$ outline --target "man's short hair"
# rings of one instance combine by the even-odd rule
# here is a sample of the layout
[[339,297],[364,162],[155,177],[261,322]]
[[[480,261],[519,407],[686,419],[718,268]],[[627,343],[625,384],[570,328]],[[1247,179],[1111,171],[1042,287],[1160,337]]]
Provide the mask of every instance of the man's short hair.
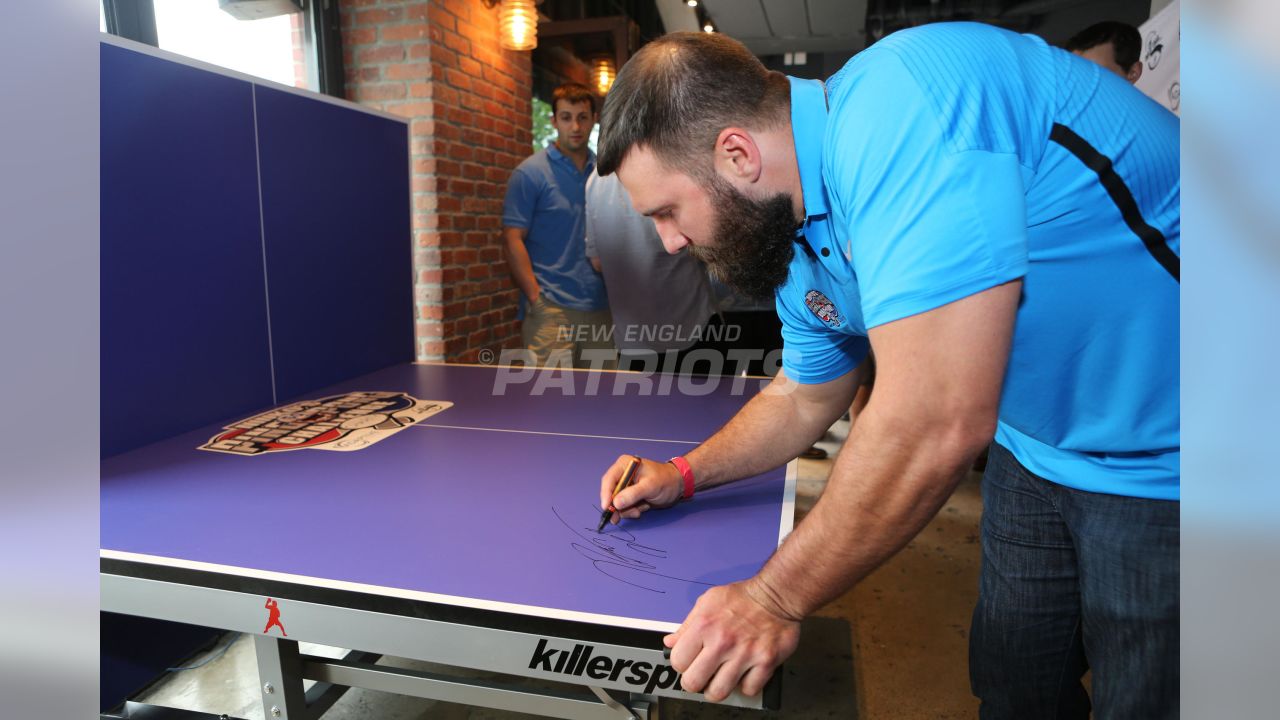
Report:
[[595,114],[597,110],[595,94],[587,86],[577,83],[566,83],[555,88],[551,105],[553,113],[558,112],[557,102],[563,101],[570,105],[580,103],[585,101],[590,103],[592,113]]
[[603,104],[596,166],[600,175],[613,174],[632,147],[645,145],[667,166],[681,170],[694,177],[704,177],[711,168],[711,154],[719,134],[724,128],[738,125],[750,130],[767,130],[786,120],[790,107],[790,86],[784,74],[769,71],[743,44],[719,33],[673,32],[648,43],[623,66]]
[[1116,21],[1105,21],[1090,26],[1079,32],[1067,41],[1065,49],[1074,52],[1081,52],[1105,43],[1111,43],[1114,49],[1116,63],[1127,72],[1140,58],[1142,43],[1141,36],[1137,28],[1131,25]]

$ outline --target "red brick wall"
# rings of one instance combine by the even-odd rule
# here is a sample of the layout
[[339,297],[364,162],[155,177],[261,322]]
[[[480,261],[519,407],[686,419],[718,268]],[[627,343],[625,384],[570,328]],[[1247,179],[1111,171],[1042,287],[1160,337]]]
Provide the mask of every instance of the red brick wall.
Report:
[[294,12],[290,17],[294,79],[294,87],[306,88],[308,77],[305,55],[304,24],[304,15],[300,12]]
[[411,138],[417,356],[423,360],[474,361],[481,350],[520,346],[516,309],[518,295],[503,260],[501,229],[502,200],[510,173],[531,151],[531,53],[502,50],[498,43],[498,11],[476,0],[341,0],[340,9],[348,98],[411,119]]

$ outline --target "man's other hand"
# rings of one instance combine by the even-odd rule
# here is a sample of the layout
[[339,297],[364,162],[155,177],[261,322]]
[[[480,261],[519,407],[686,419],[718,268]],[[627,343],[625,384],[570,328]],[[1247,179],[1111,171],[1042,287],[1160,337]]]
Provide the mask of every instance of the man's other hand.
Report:
[[741,582],[713,588],[702,595],[689,615],[676,632],[664,638],[664,644],[672,650],[670,659],[673,668],[682,673],[681,687],[688,692],[703,692],[710,701],[722,701],[740,686],[744,695],[755,696],[760,693],[776,668],[795,651],[799,641],[800,623],[798,618],[784,617],[778,610],[768,609],[773,604],[752,579]]

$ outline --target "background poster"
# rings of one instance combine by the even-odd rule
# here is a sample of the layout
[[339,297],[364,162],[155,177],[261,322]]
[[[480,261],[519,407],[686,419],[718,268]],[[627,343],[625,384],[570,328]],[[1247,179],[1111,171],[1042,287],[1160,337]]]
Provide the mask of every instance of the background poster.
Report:
[[1135,86],[1143,92],[1175,113],[1180,114],[1180,0],[1174,0],[1139,28],[1143,44],[1140,60],[1143,64],[1143,72]]

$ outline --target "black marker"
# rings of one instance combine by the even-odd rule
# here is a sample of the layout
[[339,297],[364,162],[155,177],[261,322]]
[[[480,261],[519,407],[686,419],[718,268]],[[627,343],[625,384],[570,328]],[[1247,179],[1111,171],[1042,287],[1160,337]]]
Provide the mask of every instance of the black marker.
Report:
[[[614,497],[625,488],[629,486],[640,463],[640,457],[633,456],[613,492]],[[611,500],[610,504],[603,512],[597,528],[597,533],[601,532],[603,528],[610,518],[612,514],[616,511]]]

